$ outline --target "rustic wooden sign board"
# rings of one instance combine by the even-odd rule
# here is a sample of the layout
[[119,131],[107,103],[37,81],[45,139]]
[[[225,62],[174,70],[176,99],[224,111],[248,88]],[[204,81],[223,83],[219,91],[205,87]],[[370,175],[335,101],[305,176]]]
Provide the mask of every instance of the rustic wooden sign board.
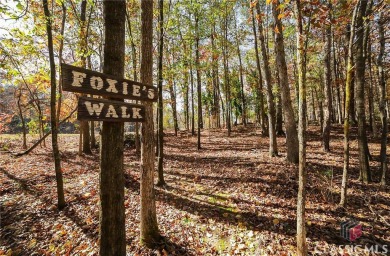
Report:
[[[157,101],[157,89],[153,86],[93,71],[86,69],[65,64],[61,64],[62,84],[64,91],[68,91],[94,95],[99,95],[108,97],[146,101]],[[80,97],[78,101],[78,120],[91,120],[117,122],[145,122],[145,109],[142,105],[126,103],[118,100],[116,101],[112,100],[98,99],[87,97]]]
[[126,122],[141,122],[145,121],[145,110],[144,106],[136,104],[125,103],[120,101],[115,101],[109,100],[97,99],[86,97],[80,97],[78,103],[78,120],[92,120],[103,121]]
[[117,98],[138,100],[145,101],[157,101],[157,91],[156,87],[125,79],[118,77],[97,72],[86,69],[65,64],[61,64],[62,84],[63,90],[73,92]]

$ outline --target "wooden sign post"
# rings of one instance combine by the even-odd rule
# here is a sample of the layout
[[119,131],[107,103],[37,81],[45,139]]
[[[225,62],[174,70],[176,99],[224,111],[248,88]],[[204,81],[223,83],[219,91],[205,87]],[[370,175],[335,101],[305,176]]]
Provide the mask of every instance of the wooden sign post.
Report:
[[[78,67],[65,64],[61,64],[62,82],[64,91],[76,92],[80,93],[103,96],[144,101],[157,101],[157,90],[154,86],[143,84],[138,82],[101,73]],[[145,122],[145,109],[142,105],[126,103],[119,101],[115,101],[102,99],[98,99],[86,97],[80,97],[78,101],[78,120],[91,120],[117,122]]]

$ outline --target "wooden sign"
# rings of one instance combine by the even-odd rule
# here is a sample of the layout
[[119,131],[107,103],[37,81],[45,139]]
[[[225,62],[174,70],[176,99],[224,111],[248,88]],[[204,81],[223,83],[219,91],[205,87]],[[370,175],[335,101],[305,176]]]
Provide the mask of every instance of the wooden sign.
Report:
[[80,97],[78,101],[78,113],[77,120],[95,120],[100,121],[123,122],[145,122],[145,110],[144,106],[136,104],[124,103],[126,102],[108,100],[91,98],[87,97]]
[[61,63],[62,82],[63,90],[67,91],[87,94],[107,96],[109,97],[147,101],[157,101],[157,91],[156,87],[125,79],[114,76],[101,73],[82,68]]

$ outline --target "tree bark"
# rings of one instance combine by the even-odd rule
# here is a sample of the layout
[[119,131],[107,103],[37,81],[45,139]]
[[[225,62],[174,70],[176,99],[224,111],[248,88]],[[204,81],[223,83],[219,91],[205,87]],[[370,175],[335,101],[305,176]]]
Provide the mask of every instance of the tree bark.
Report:
[[219,57],[216,51],[215,38],[216,34],[215,27],[215,23],[214,21],[211,33],[212,55],[212,71],[213,93],[213,100],[212,113],[214,121],[213,127],[216,128],[220,128],[220,108],[219,93],[220,95],[219,86],[219,80],[218,63]]
[[330,142],[331,120],[332,107],[331,86],[331,80],[332,76],[331,69],[331,26],[331,22],[332,17],[331,15],[332,5],[330,1],[328,1],[328,8],[329,6],[328,13],[328,24],[325,24],[326,27],[325,32],[325,47],[324,45],[325,51],[324,64],[325,68],[324,77],[325,84],[324,89],[325,102],[324,115],[322,135],[323,139],[323,148],[325,152],[330,152]]
[[163,24],[164,20],[163,12],[163,0],[159,0],[159,35],[158,70],[158,134],[157,143],[158,147],[157,151],[158,159],[158,181],[156,185],[161,186],[165,185],[163,170],[163,161],[164,157],[163,146],[164,135],[163,126],[163,84],[163,62],[162,64],[163,59],[164,39],[164,28]]
[[[87,0],[83,0],[81,3],[80,24],[80,39],[79,37],[80,42],[81,62],[81,66],[85,68],[86,66],[86,57],[88,49],[87,48],[87,43],[86,22],[86,10]],[[82,134],[82,152],[86,154],[92,154],[92,152],[90,146],[90,141],[89,126],[88,121],[80,121],[80,127]]]
[[[154,134],[153,111],[153,103],[149,102],[145,102],[145,121],[142,125],[142,136],[141,157],[142,161],[141,166],[141,186],[140,190],[141,204],[140,236],[141,243],[149,247],[152,247],[160,241],[161,237],[159,233],[157,222],[155,199],[154,182],[154,162],[155,158],[154,149]],[[142,24],[141,28],[142,40],[141,55],[142,53],[141,68],[141,83],[152,84],[153,80],[153,1],[147,0],[141,0],[141,18]]]
[[201,88],[201,82],[200,65],[199,58],[200,60],[199,45],[199,39],[200,41],[199,34],[199,19],[198,14],[195,14],[195,34],[196,32],[195,45],[196,49],[195,50],[196,60],[195,58],[196,63],[197,85],[197,108],[197,115],[198,119],[197,132],[197,149],[200,150],[201,148],[201,130],[203,127],[202,109]]
[[[128,25],[129,35],[131,41],[132,61],[133,75],[134,81],[138,81],[137,68],[137,52],[132,31],[132,27],[131,25],[130,18],[127,11],[126,12],[126,17]],[[140,140],[139,131],[139,124],[137,121],[135,124],[135,141],[136,153],[139,154],[141,150]]]
[[359,156],[360,178],[365,184],[371,181],[371,177],[369,163],[367,148],[367,138],[365,124],[366,119],[365,116],[364,85],[365,83],[365,57],[363,53],[364,51],[364,23],[363,19],[365,18],[367,3],[368,2],[364,0],[360,0],[359,9],[356,22],[356,55],[356,70],[355,74],[356,88],[356,103],[358,122],[358,148]]
[[347,190],[348,174],[349,168],[349,128],[350,114],[349,116],[351,105],[351,89],[353,70],[353,55],[352,57],[353,49],[353,43],[355,35],[355,25],[356,15],[358,7],[358,2],[355,7],[353,12],[351,28],[347,56],[346,76],[345,97],[344,125],[344,157],[343,174],[342,179],[341,192],[340,205],[344,208],[346,204]]
[[380,157],[382,174],[381,177],[381,185],[386,186],[386,181],[388,169],[387,162],[387,141],[388,125],[387,121],[386,98],[386,79],[384,69],[383,60],[385,52],[385,38],[384,33],[385,35],[384,28],[385,20],[384,16],[383,11],[381,11],[378,22],[378,26],[379,40],[380,45],[378,59],[377,57],[377,62],[379,77],[380,101],[380,116],[382,128]]
[[274,96],[272,90],[272,80],[270,68],[269,58],[266,47],[265,40],[263,32],[263,24],[261,16],[260,6],[258,2],[256,5],[257,9],[258,19],[258,26],[260,43],[261,47],[261,51],[263,59],[265,77],[267,93],[268,114],[269,130],[269,143],[270,141],[269,150],[269,154],[273,157],[278,155],[275,124],[275,116],[276,112],[275,111]]
[[297,30],[296,34],[297,40],[297,67],[298,75],[299,97],[298,133],[299,147],[299,174],[297,208],[297,256],[306,256],[308,253],[306,238],[305,207],[306,199],[306,184],[307,180],[306,161],[306,91],[305,76],[304,49],[304,43],[303,24],[301,10],[301,4],[300,0],[296,0],[295,5],[295,11],[297,23]]
[[[123,167],[124,127],[123,123],[103,122],[101,134],[100,147],[100,229],[99,237],[100,241],[100,255],[108,256],[109,255],[126,255],[124,195],[124,172]],[[124,0],[111,1],[109,0],[104,0],[103,5],[105,33],[104,43],[104,60],[103,73],[121,77],[124,77],[125,34],[125,16],[126,6]],[[114,100],[123,101],[123,100],[114,98]]]
[[56,118],[56,72],[55,65],[53,44],[52,31],[52,18],[49,9],[47,0],[43,0],[43,6],[46,19],[46,25],[48,44],[49,55],[50,69],[50,74],[51,96],[50,101],[51,125],[52,141],[53,155],[55,168],[57,187],[57,199],[58,201],[57,206],[60,211],[66,206],[63,186],[63,180],[61,166],[61,162],[57,139],[58,131],[57,123]]
[[297,147],[298,143],[298,137],[295,119],[294,112],[291,99],[287,68],[285,54],[282,22],[278,17],[280,12],[277,8],[279,5],[279,0],[273,4],[272,9],[275,23],[277,30],[278,28],[279,33],[275,33],[275,40],[276,62],[278,70],[280,85],[282,104],[284,109],[283,113],[284,117],[286,132],[287,161],[294,163],[299,163],[299,151]]
[[259,106],[259,118],[261,129],[263,135],[267,135],[268,134],[266,124],[264,107],[263,88],[263,84],[262,73],[261,69],[259,53],[258,48],[258,39],[255,24],[255,20],[253,8],[251,8],[252,21],[252,25],[254,36],[254,43],[256,59],[256,63],[258,75],[257,83]]
[[237,54],[239,61],[239,67],[240,85],[240,89],[241,93],[240,94],[242,102],[242,117],[241,115],[243,125],[246,126],[246,105],[244,89],[243,70],[242,60],[241,55],[240,44],[238,36],[238,32],[237,21],[236,16],[235,18],[236,42]]

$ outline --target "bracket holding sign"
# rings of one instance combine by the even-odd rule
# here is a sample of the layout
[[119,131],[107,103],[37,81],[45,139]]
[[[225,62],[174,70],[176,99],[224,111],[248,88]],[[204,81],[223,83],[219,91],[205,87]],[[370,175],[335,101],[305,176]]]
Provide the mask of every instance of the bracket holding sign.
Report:
[[[86,69],[65,64],[61,64],[61,69],[63,90],[66,91],[116,98],[137,100],[144,101],[157,101],[157,89],[153,86],[122,78],[93,71]],[[78,120],[94,120],[120,122],[141,122],[145,121],[145,109],[142,105],[126,103],[121,101],[108,100],[85,97],[79,97],[78,104]]]

